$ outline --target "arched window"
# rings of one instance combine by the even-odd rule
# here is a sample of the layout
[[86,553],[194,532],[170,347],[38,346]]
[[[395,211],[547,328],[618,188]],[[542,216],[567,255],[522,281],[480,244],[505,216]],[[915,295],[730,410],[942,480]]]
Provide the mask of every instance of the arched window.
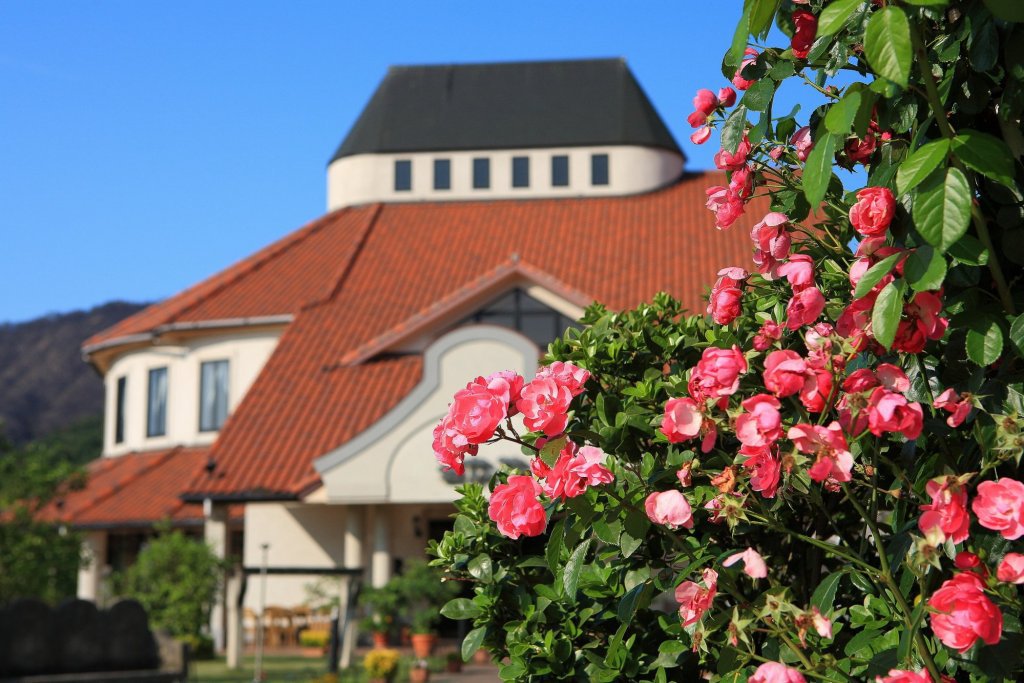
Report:
[[575,321],[534,298],[521,289],[517,288],[508,292],[463,320],[461,324],[480,323],[497,325],[517,330],[543,349],[553,340],[561,336],[568,327],[576,326]]

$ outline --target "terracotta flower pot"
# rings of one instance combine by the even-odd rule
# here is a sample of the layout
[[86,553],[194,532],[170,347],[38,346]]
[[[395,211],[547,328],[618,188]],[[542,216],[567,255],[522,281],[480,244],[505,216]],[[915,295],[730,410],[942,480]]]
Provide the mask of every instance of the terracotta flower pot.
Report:
[[491,659],[490,654],[486,649],[481,648],[474,653],[473,658],[474,663],[479,664],[491,664]]
[[389,634],[385,631],[374,631],[372,634],[372,640],[374,649],[383,649],[388,647],[389,643]]
[[449,673],[458,673],[462,671],[463,665],[461,658],[448,658],[446,662],[446,671]]
[[[429,669],[424,668],[415,667],[410,670],[409,679],[410,683],[426,683],[429,681],[430,673]],[[416,634],[413,637],[415,643]]]
[[432,633],[425,634],[414,634],[411,636],[412,644],[415,656],[419,659],[424,659],[428,657],[433,653],[437,640],[437,635]]

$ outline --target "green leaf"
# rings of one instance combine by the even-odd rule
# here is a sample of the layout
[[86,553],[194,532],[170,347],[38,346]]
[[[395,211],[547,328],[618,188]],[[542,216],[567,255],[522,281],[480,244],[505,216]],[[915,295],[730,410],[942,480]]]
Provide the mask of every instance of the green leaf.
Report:
[[493,568],[491,558],[485,554],[481,554],[470,561],[467,568],[470,575],[484,583],[489,583],[492,578]]
[[1014,178],[1015,172],[1013,155],[1003,141],[991,135],[971,130],[962,130],[952,141],[952,152],[968,167],[1010,188],[1015,188]]
[[751,6],[749,12],[749,32],[756,36],[763,37],[767,35],[767,31],[770,27],[780,4],[782,0],[752,0]]
[[1024,4],[1017,0],[982,0],[991,13],[997,17],[1006,21],[1013,22],[1024,23]]
[[623,557],[630,557],[639,547],[642,543],[650,527],[650,522],[646,515],[631,511],[626,516],[624,527],[619,540],[619,544]]
[[547,442],[541,449],[539,455],[542,461],[550,467],[554,467],[562,450],[566,447],[567,437],[561,437]]
[[832,133],[844,136],[850,132],[861,102],[861,94],[856,91],[848,93],[840,100],[830,107],[825,117],[826,128]]
[[744,9],[741,17],[736,27],[731,45],[723,61],[722,72],[726,79],[730,80],[733,76],[735,72],[740,66],[748,41],[750,23],[749,8],[749,0],[744,5]]
[[968,181],[961,171],[955,168],[938,169],[924,182],[918,190],[912,213],[916,229],[928,243],[944,252],[965,234],[970,221],[971,193]]
[[444,605],[440,611],[442,615],[448,618],[456,620],[461,620],[474,618],[483,614],[482,608],[471,600],[466,598],[455,598]]
[[932,247],[928,245],[923,245],[912,252],[904,265],[904,273],[908,282],[915,291],[939,290],[944,280],[947,270],[945,258]]
[[565,521],[560,519],[552,528],[545,551],[545,556],[548,566],[552,573],[556,572],[560,563],[561,553],[564,544],[565,528]]
[[1019,356],[1024,357],[1024,314],[1020,314],[1011,324],[1009,337],[1011,344]]
[[912,62],[912,55],[909,23],[905,14],[899,7],[889,6],[874,14],[869,21],[865,32],[864,49],[870,64],[878,74],[904,88],[907,86]]
[[481,646],[486,633],[486,626],[472,629],[464,638],[461,649],[461,654],[464,661],[468,662],[470,659]]
[[620,600],[617,609],[617,616],[620,622],[627,624],[631,622],[637,610],[641,600],[642,595],[647,587],[647,583],[639,583],[630,590],[626,592]]
[[823,199],[832,175],[832,166],[836,148],[839,138],[831,134],[826,134],[816,141],[808,156],[802,177],[804,193],[812,208],[816,209]]
[[821,612],[826,614],[832,610],[839,583],[842,578],[844,573],[840,570],[829,574],[824,578],[815,590],[811,597],[811,604],[819,609]]
[[565,566],[563,577],[563,586],[567,598],[571,601],[575,600],[579,579],[591,541],[588,537],[576,547],[570,556]]
[[895,281],[886,285],[879,294],[872,313],[872,328],[875,339],[888,350],[893,342],[901,316],[903,308],[903,281]]
[[837,0],[827,6],[819,16],[816,37],[820,37],[830,35],[840,30],[853,12],[855,8],[863,4],[864,0]]
[[884,278],[893,268],[903,254],[900,252],[887,257],[870,267],[859,280],[854,293],[854,298],[860,298],[868,294],[874,286]]
[[906,4],[920,6],[931,6],[935,7],[944,6],[948,5],[949,0],[903,0]]
[[947,156],[950,146],[950,141],[944,138],[926,144],[914,151],[900,166],[897,176],[897,189],[899,194],[904,194],[917,186],[929,176]]
[[955,244],[951,246],[947,253],[958,261],[968,265],[982,266],[988,264],[989,252],[980,241],[969,235],[963,235]]
[[976,315],[970,320],[965,343],[968,357],[978,365],[984,367],[992,364],[1001,356],[1004,344],[1003,333],[998,320],[991,316],[985,315]]
[[721,139],[723,149],[730,153],[734,153],[742,140],[747,121],[747,108],[741,103],[729,116],[725,121],[722,128]]
[[[748,110],[761,112],[766,110],[775,91],[776,83],[769,78],[756,81],[745,93],[741,101],[742,105],[746,106]],[[723,129],[723,139],[725,134]]]

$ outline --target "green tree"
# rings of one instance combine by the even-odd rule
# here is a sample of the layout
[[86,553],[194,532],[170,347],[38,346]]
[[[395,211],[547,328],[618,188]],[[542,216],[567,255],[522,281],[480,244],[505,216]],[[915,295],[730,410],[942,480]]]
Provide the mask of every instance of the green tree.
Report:
[[84,482],[84,476],[78,464],[68,457],[67,449],[58,443],[47,442],[30,444],[15,450],[4,436],[0,436],[0,604],[17,597],[34,597],[53,603],[75,593],[78,568],[81,562],[80,539],[77,534],[64,527],[38,520],[38,513],[66,488],[80,487]]
[[211,610],[226,566],[204,542],[188,538],[179,530],[171,531],[165,527],[140,552],[134,565],[114,577],[114,588],[119,595],[136,599],[144,606],[154,626],[166,629],[174,636],[198,638],[209,622]]

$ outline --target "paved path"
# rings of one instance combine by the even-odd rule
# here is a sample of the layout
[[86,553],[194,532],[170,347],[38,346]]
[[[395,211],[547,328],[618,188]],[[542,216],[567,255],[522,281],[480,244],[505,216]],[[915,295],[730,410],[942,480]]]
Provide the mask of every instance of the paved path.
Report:
[[431,683],[496,683],[500,681],[496,667],[490,664],[482,665],[472,663],[468,663],[463,666],[462,672],[458,673],[447,673],[443,672],[431,675],[430,679]]

